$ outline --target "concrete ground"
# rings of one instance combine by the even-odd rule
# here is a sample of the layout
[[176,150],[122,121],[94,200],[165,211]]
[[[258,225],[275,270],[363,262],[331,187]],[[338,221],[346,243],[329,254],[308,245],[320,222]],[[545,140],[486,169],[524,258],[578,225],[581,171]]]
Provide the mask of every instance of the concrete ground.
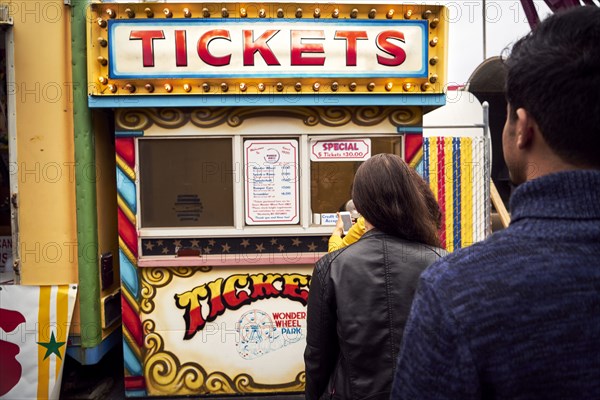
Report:
[[[115,346],[97,365],[83,366],[70,357],[66,356],[60,399],[65,400],[115,400],[126,399],[124,392],[123,365],[122,350],[121,346]],[[258,397],[234,396],[221,397],[209,396],[204,397],[213,400],[304,400],[304,395],[271,395]],[[148,399],[170,399],[163,397],[152,397]],[[182,397],[176,397],[172,399],[182,399]],[[132,397],[128,399],[140,399]]]

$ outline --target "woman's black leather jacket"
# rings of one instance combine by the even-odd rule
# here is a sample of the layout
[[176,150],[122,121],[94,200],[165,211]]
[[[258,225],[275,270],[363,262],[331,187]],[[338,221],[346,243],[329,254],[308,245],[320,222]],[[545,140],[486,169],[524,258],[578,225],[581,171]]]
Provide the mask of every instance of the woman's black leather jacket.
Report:
[[324,256],[316,264],[311,281],[308,304],[307,326],[307,346],[304,354],[306,370],[306,399],[388,399],[396,366],[396,360],[404,328],[421,271],[447,253],[441,249],[403,240],[372,229],[354,244]]

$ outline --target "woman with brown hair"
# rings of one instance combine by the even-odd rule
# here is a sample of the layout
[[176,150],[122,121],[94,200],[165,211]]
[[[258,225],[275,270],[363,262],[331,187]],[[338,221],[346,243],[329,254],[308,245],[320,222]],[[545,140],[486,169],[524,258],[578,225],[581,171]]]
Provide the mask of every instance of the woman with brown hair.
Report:
[[447,253],[439,247],[437,231],[440,225],[440,213],[433,195],[421,177],[396,155],[380,154],[369,159],[359,167],[354,180],[352,198],[358,211],[365,219],[365,234],[354,244],[326,255],[317,262],[312,276],[308,304],[307,327],[307,346],[305,351],[306,379],[306,400],[323,398],[344,399],[389,399],[402,334],[420,274],[428,266]]

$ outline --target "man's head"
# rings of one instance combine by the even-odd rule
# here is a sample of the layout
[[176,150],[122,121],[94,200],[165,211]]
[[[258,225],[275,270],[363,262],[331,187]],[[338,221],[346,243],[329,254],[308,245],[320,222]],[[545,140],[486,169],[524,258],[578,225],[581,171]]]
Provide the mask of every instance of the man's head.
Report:
[[582,168],[600,169],[600,8],[590,6],[575,8],[569,11],[551,16],[540,24],[537,28],[517,42],[505,63],[508,72],[506,87],[508,106],[508,113],[503,135],[504,156],[513,181],[517,184],[542,175],[562,170]]

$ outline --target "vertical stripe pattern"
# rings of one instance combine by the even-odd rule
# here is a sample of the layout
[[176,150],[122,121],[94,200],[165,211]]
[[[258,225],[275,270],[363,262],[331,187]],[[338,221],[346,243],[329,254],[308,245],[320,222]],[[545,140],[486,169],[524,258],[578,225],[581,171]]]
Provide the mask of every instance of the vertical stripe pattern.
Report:
[[436,141],[437,159],[436,171],[438,195],[438,202],[444,219],[442,221],[442,228],[440,234],[440,241],[445,244],[447,249],[446,232],[447,225],[446,220],[447,213],[446,210],[446,197],[445,174],[445,159],[444,138],[439,137]]
[[117,182],[118,225],[120,254],[121,288],[123,294],[121,298],[122,312],[123,345],[125,376],[125,392],[128,397],[145,396],[145,381],[143,375],[143,334],[138,301],[139,297],[139,271],[137,267],[138,247],[138,238],[136,226],[136,213],[138,209],[136,202],[137,189],[134,183],[136,179],[135,162],[136,157],[134,137],[116,137]]
[[[56,305],[57,321],[68,321],[69,315],[69,303],[68,305],[69,297],[69,285],[62,285],[57,287]],[[60,324],[57,330],[56,335],[56,342],[67,342],[67,326]],[[64,361],[64,357],[65,351],[62,351],[61,354],[62,358],[56,360],[55,372],[55,376],[59,376],[62,364]]]
[[453,186],[452,190],[453,202],[453,220],[452,224],[453,228],[453,248],[461,248],[461,237],[462,233],[461,228],[461,214],[460,210],[461,204],[461,190],[460,185],[461,181],[460,172],[460,142],[459,138],[448,138],[452,143],[452,164]]
[[[50,323],[50,310],[51,286],[41,286],[40,289],[39,308],[38,313],[38,326],[39,332],[38,337],[38,341],[50,341],[51,334]],[[48,384],[49,380],[49,358],[44,359],[46,354],[46,349],[42,346],[38,346],[38,391],[37,395],[38,399],[47,399],[49,396]]]
[[466,182],[461,186],[460,198],[461,196],[461,224],[462,240],[461,247],[465,247],[470,246],[473,242],[473,184],[473,178],[472,171],[473,167],[472,160],[472,138],[463,138],[462,143],[460,156],[461,162],[460,161],[461,178]]
[[442,246],[449,251],[468,246],[475,242],[484,240],[489,233],[489,162],[485,161],[489,158],[488,142],[482,137],[429,137],[424,139],[423,148],[423,177],[429,184],[439,204],[442,215],[442,227],[440,231],[440,239]]

